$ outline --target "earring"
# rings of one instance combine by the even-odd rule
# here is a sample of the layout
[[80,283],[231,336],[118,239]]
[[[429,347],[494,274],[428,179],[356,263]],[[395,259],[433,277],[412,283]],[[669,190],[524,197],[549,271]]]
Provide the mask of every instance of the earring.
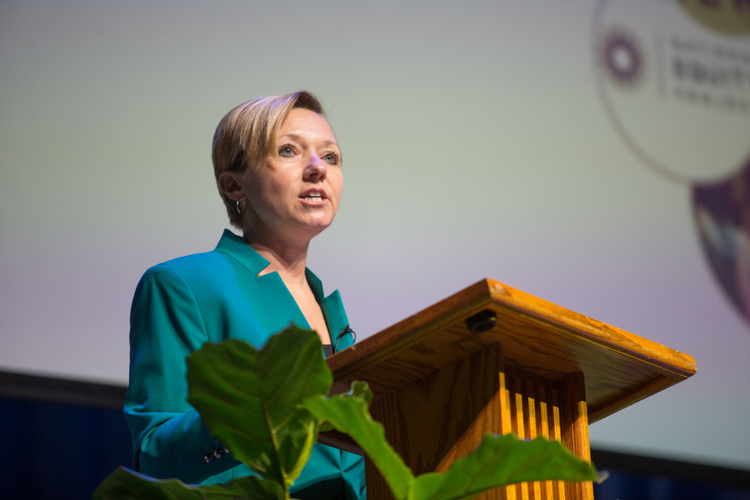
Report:
[[236,202],[236,210],[239,215],[243,215],[246,209],[246,199],[238,199]]

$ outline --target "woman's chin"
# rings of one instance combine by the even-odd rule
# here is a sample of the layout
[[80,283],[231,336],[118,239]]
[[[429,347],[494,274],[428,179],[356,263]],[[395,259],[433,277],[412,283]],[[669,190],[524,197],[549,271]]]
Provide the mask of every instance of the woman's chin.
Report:
[[308,235],[312,237],[318,234],[330,226],[333,221],[333,219],[329,217],[325,218],[321,217],[316,217],[314,218],[310,218],[300,221],[300,224],[297,225],[297,230]]
[[317,234],[321,232],[330,226],[332,222],[332,220],[328,220],[330,221],[322,221],[314,224],[310,224],[308,227],[314,232]]
[[321,230],[326,228],[331,225],[335,217],[335,214],[331,214],[330,211],[322,212],[307,213],[307,216],[302,219],[304,224],[312,228],[318,228]]

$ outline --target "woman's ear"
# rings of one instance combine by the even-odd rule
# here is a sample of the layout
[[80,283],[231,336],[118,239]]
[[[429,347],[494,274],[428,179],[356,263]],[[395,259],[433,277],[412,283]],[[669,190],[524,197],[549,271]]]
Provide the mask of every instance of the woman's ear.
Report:
[[229,198],[235,201],[246,197],[244,190],[238,179],[242,174],[237,172],[229,171],[224,171],[219,175],[218,182],[219,189]]

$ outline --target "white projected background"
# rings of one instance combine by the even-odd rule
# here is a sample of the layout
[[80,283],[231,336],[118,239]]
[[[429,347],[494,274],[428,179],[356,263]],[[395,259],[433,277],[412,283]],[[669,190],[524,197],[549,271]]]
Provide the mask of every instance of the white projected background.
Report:
[[[592,446],[750,469],[750,362],[750,330],[724,297],[703,256],[692,218],[690,185],[666,177],[644,163],[618,134],[597,92],[592,29],[596,2],[332,2],[129,2],[16,0],[0,3],[0,318],[0,370],[127,384],[129,307],[140,274],[157,262],[214,248],[227,218],[215,187],[210,159],[211,137],[220,117],[233,106],[251,97],[308,89],[321,96],[344,153],[345,191],[336,223],[313,242],[309,265],[324,281],[327,292],[340,288],[353,329],[364,338],[486,276],[696,357],[697,376],[591,426]],[[700,150],[698,140],[684,145]]]

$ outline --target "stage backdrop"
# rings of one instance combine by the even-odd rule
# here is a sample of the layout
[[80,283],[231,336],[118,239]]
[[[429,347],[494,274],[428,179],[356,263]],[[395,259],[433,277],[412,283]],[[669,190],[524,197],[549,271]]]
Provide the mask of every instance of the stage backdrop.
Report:
[[309,89],[322,97],[344,153],[345,191],[335,225],[314,241],[309,263],[330,290],[341,289],[352,325],[361,339],[487,276],[696,357],[697,376],[592,426],[593,446],[750,469],[750,327],[750,224],[748,162],[750,155],[750,8],[747,3],[660,0],[606,1],[323,2],[11,0],[0,3],[0,369],[125,384],[128,370],[128,319],[132,294],[142,273],[151,265],[178,256],[212,249],[226,226],[226,215],[215,186],[210,159],[211,134],[223,113],[254,96]]

